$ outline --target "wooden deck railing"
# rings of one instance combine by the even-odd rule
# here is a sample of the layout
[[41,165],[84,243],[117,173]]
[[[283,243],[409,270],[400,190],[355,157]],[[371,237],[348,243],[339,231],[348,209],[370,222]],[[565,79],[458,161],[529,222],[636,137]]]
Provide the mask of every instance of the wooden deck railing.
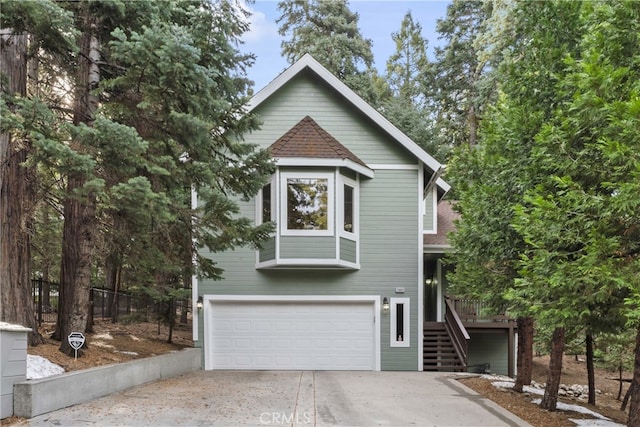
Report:
[[449,298],[445,298],[445,326],[452,341],[455,350],[462,364],[466,368],[467,364],[468,350],[468,342],[470,337],[459,316],[452,302]]
[[455,298],[447,296],[446,300],[451,302],[453,308],[463,322],[478,322],[476,321],[485,322],[505,322],[513,319],[504,314],[498,315],[487,315],[487,304],[480,300]]

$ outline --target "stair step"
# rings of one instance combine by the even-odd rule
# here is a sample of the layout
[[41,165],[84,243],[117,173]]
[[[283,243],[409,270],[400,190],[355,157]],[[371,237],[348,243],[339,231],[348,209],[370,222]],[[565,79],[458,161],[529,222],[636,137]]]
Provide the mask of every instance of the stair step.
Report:
[[423,371],[454,372],[466,371],[466,367],[461,362],[455,350],[455,348],[443,323],[430,322],[425,324],[423,339]]

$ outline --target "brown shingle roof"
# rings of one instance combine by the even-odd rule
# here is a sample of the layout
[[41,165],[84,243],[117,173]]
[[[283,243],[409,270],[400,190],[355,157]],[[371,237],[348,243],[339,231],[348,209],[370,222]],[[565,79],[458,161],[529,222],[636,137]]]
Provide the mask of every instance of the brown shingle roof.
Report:
[[455,229],[454,221],[461,216],[453,209],[454,205],[451,201],[441,201],[437,206],[437,234],[424,234],[423,241],[425,245],[448,245],[447,234]]
[[271,155],[276,158],[287,157],[314,158],[341,159],[348,159],[365,167],[369,167],[354,154],[321,127],[310,117],[306,116],[292,128],[270,146]]

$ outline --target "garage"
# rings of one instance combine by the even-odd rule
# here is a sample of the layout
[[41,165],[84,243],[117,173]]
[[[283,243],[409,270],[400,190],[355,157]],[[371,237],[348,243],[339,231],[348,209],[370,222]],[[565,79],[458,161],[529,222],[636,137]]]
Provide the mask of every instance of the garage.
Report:
[[289,297],[285,300],[268,298],[263,300],[237,299],[227,296],[207,297],[204,311],[205,325],[205,369],[272,370],[376,370],[376,343],[377,329],[374,316],[377,298],[335,297]]

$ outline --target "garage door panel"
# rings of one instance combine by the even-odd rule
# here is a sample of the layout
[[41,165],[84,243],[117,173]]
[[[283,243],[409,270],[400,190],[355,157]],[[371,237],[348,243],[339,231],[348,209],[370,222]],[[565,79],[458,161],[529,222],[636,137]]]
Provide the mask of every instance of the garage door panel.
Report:
[[307,369],[322,370],[345,369],[374,370],[375,351],[373,303],[349,302],[310,303],[306,302],[214,302],[209,313],[208,325],[211,329],[206,350],[210,356],[211,369]]

